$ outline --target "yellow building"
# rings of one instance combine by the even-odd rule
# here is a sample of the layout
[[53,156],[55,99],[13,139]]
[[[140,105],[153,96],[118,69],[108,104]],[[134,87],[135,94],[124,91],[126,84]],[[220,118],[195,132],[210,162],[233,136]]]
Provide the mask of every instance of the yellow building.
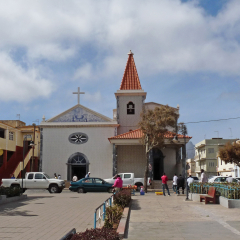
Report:
[[40,132],[38,126],[28,126],[23,122],[19,120],[0,120],[0,179],[5,178],[9,178],[13,173],[15,177],[21,177],[21,170],[25,169],[25,171],[38,171],[38,161],[40,153]]

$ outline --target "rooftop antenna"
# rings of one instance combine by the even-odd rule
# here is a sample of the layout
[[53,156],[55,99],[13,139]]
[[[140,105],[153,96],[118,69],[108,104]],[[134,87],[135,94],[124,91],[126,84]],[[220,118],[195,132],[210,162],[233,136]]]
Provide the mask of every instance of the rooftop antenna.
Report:
[[230,138],[232,138],[232,130],[233,129],[229,128],[230,130],[230,134],[231,132]]
[[18,119],[19,121],[20,119],[20,114],[16,114],[16,116]]
[[219,131],[215,131],[213,132],[217,132],[218,137],[219,139]]

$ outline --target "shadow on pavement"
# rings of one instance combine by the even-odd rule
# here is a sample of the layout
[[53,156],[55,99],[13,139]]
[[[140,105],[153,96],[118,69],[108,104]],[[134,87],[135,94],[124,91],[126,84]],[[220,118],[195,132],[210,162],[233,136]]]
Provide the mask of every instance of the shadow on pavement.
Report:
[[141,208],[139,205],[139,200],[135,199],[132,199],[131,211],[132,210],[140,210]]
[[[7,203],[0,205],[0,216],[39,216],[37,215],[29,214],[30,211],[18,211],[13,209],[15,209],[23,206],[28,204],[29,201],[45,198],[52,198],[55,196],[31,196],[26,199],[21,200],[19,201]],[[45,204],[43,203],[34,203],[37,204]]]

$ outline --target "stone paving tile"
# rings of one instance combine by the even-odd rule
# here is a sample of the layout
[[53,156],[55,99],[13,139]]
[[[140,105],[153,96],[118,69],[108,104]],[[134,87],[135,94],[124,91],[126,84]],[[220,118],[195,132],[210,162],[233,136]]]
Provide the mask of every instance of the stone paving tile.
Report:
[[[13,240],[28,239],[35,240],[39,239],[44,240],[59,239],[74,227],[79,232],[84,231],[88,228],[93,228],[94,220],[94,212],[97,207],[109,197],[112,196],[108,193],[95,193],[79,194],[64,190],[61,194],[50,194],[46,191],[27,191],[28,199],[24,201],[5,204],[0,206],[0,240],[7,239]],[[14,226],[14,228],[9,228],[10,226]]]
[[217,239],[219,240],[224,239],[233,240],[240,239],[240,220],[239,222],[240,209],[229,209],[225,208],[220,205],[207,204],[189,201],[185,201],[185,198],[174,195],[170,197],[158,196],[153,193],[148,193],[144,196],[137,195],[133,197],[133,200],[128,233],[128,240],[147,239],[147,240],[162,239],[171,240],[175,239],[182,240],[180,239],[189,240],[201,240],[206,239],[213,240]]

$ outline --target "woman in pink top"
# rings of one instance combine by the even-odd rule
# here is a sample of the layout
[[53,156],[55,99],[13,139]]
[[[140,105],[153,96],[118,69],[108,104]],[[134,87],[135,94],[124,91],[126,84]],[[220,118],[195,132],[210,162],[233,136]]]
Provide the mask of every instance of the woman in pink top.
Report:
[[120,191],[122,187],[123,183],[122,178],[121,180],[120,175],[117,175],[117,179],[115,181],[113,186],[115,189],[115,191],[116,193]]

